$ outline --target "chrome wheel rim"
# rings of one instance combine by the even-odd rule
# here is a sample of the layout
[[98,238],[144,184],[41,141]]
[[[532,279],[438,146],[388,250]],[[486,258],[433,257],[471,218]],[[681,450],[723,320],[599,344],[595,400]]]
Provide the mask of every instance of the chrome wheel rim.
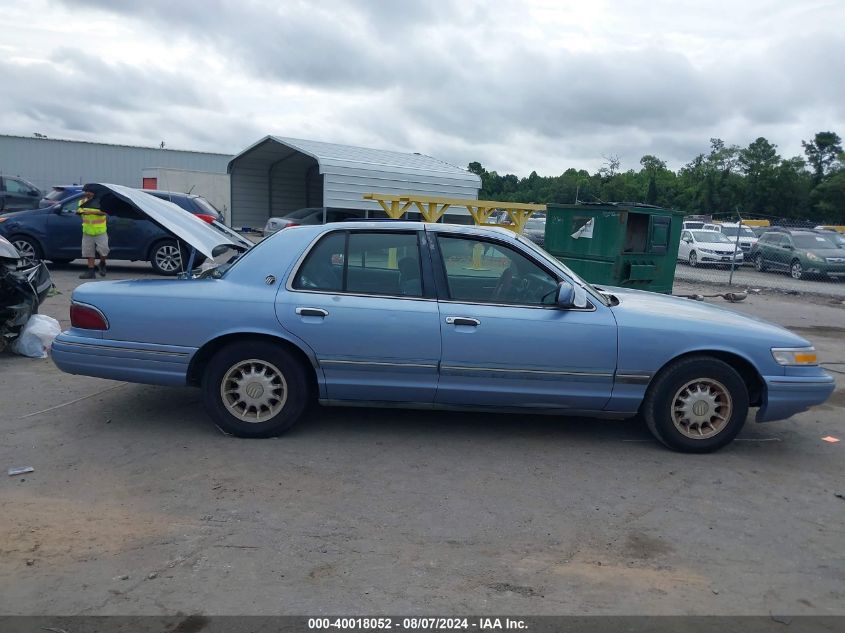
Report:
[[220,393],[222,401],[228,412],[241,421],[252,423],[266,422],[281,411],[287,401],[287,384],[283,373],[273,364],[261,359],[248,359],[234,364],[225,374],[220,385]]
[[163,245],[156,249],[155,256],[155,262],[160,269],[166,272],[173,272],[181,269],[181,255],[180,250],[177,246],[169,245]]
[[794,262],[791,267],[791,276],[795,279],[801,279],[803,271],[800,262]]
[[689,258],[689,262],[690,266],[695,267],[697,263],[697,257],[695,253],[690,253]]
[[672,400],[672,420],[676,429],[684,436],[693,439],[707,439],[715,436],[723,431],[731,417],[733,410],[732,398],[728,389],[720,382],[710,378],[701,378],[688,382],[678,389]]
[[763,261],[762,257],[758,255],[755,260],[755,267],[758,272],[762,272],[763,265]]
[[17,240],[12,243],[19,252],[24,263],[28,264],[33,263],[37,260],[35,248],[30,242],[23,240]]

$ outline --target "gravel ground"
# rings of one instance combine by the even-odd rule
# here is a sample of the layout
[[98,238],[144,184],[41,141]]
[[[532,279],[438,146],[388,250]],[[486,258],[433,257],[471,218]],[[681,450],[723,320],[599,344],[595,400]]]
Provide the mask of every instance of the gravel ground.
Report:
[[[734,271],[733,280],[733,285],[738,288],[757,288],[772,289],[787,292],[798,292],[845,298],[845,280],[815,279],[794,280],[788,274],[775,272],[758,272],[749,266],[744,266]],[[730,275],[730,270],[712,267],[692,267],[678,261],[675,277],[675,281],[715,283],[727,285]]]
[[[689,456],[665,451],[636,423],[543,417],[317,408],[306,421],[280,439],[249,441],[223,436],[209,423],[196,390],[125,384],[59,373],[50,361],[30,359],[0,354],[0,467],[34,466],[34,473],[0,479],[0,614],[318,614],[322,613],[707,614],[845,614],[845,443],[824,443],[827,434],[844,438],[845,381],[828,403],[787,421],[759,425],[749,422],[737,442],[715,455]],[[824,361],[845,361],[845,307],[830,299],[764,293],[734,307],[785,325],[813,339]],[[67,323],[68,300],[81,269],[77,264],[55,272],[61,294],[48,300],[42,310]],[[111,268],[110,279],[147,275],[150,268],[141,264]],[[706,292],[713,288],[679,283],[680,292]]]

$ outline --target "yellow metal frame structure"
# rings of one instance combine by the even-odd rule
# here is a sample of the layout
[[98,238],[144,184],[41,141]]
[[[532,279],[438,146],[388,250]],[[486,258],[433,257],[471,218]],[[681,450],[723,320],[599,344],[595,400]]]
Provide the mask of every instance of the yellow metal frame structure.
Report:
[[[521,234],[527,221],[533,213],[547,210],[546,204],[521,203],[467,199],[411,195],[396,195],[376,193],[364,193],[363,198],[377,202],[390,218],[399,219],[412,207],[416,208],[426,222],[436,222],[441,219],[447,210],[453,206],[466,207],[476,224],[488,226],[501,226]],[[495,210],[504,210],[513,224],[488,224],[490,218]]]

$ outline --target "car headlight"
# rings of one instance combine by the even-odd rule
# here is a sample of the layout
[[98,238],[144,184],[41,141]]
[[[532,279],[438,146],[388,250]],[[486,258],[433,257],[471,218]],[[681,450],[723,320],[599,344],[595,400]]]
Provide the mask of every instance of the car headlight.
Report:
[[815,261],[819,262],[823,261],[823,258],[811,252],[807,252],[807,259],[811,261]]
[[778,364],[786,366],[795,366],[814,365],[818,364],[816,351],[814,347],[807,347],[803,348],[772,348],[772,355]]

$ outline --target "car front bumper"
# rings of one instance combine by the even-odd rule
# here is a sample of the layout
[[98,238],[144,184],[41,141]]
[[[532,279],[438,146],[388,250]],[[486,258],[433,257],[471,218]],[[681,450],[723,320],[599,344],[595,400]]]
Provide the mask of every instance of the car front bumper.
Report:
[[[733,254],[709,253],[700,252],[699,257],[699,263],[717,263],[730,264],[733,258]],[[737,252],[735,260],[737,264],[742,264],[744,260],[744,256],[741,251]]]
[[763,403],[759,409],[756,418],[756,422],[766,422],[785,419],[804,411],[813,406],[824,403],[830,396],[835,388],[835,380],[829,373],[820,370],[819,374],[811,376],[764,376],[765,392]]

